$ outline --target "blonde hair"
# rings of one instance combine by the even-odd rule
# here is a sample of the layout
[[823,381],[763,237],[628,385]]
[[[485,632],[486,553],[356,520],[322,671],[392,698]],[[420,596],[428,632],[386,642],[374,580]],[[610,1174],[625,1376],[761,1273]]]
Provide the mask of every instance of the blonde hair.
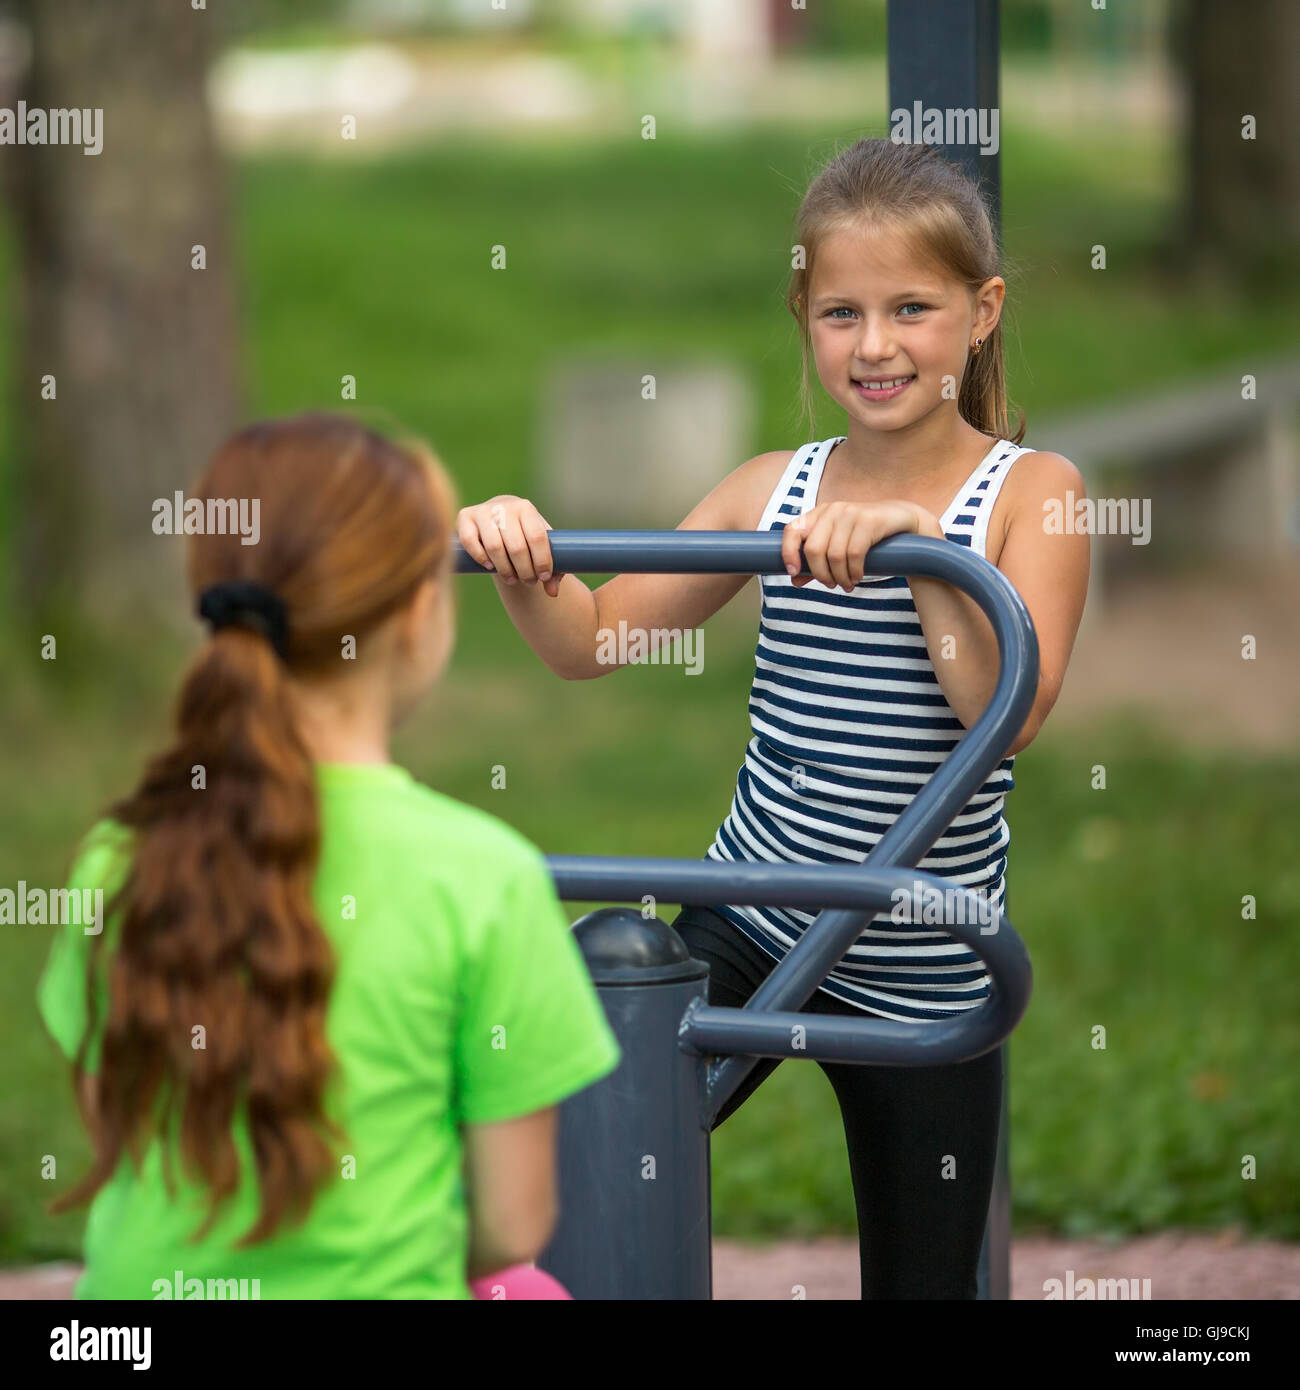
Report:
[[[807,302],[818,248],[827,236],[848,229],[898,229],[917,258],[974,291],[991,277],[1003,275],[1003,258],[986,204],[977,186],[963,172],[927,144],[896,144],[888,138],[862,139],[835,157],[810,184],[797,213],[795,242],[804,248],[803,264],[792,271],[785,300],[800,329],[802,360],[800,405],[815,438],[816,430],[810,371],[811,345]],[[983,434],[1020,443],[1027,424],[1022,410],[1014,434],[1009,425],[1001,317],[977,353],[969,356],[957,400],[959,415]]]

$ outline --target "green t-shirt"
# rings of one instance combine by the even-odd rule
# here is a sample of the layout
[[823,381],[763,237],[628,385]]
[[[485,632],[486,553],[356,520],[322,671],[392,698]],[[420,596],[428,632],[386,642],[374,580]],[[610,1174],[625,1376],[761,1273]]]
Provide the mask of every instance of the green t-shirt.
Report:
[[[306,1221],[242,1251],[232,1248],[257,1217],[256,1169],[242,1112],[232,1130],[244,1175],[239,1189],[201,1244],[189,1242],[207,1210],[204,1189],[186,1180],[173,1154],[177,1199],[168,1199],[158,1144],[150,1145],[138,1175],[128,1156],[90,1206],[85,1237],[86,1271],[75,1291],[82,1298],[156,1298],[197,1292],[219,1279],[229,1298],[467,1298],[468,1216],[462,1184],[460,1126],[522,1116],[556,1104],[616,1069],[621,1056],[539,850],[503,821],[422,785],[398,765],[317,764],[321,801],[321,858],[312,894],[319,921],[333,944],[338,967],[325,1026],[343,1081],[328,1093],[327,1109],[350,1137],[339,1145],[340,1177],[319,1190]],[[56,938],[38,990],[41,1015],[65,1054],[74,1056],[85,1024],[85,968],[92,937],[71,924]],[[103,888],[105,906],[127,867],[127,831],[106,820],[91,831],[69,876],[69,888]],[[116,921],[105,927],[101,961],[110,956]],[[97,1048],[91,1047],[87,1070],[97,1070]]]

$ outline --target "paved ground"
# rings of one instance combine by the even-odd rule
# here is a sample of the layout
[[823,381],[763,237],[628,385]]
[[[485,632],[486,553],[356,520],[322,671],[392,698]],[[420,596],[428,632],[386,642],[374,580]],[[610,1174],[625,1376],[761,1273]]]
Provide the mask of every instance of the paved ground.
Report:
[[[1042,1299],[1047,1279],[1065,1280],[1072,1269],[1075,1287],[1084,1278],[1150,1279],[1152,1300],[1300,1299],[1300,1245],[1242,1240],[1234,1230],[1211,1235],[1171,1233],[1115,1244],[1035,1238],[1013,1242],[1013,1299]],[[801,1287],[807,1299],[856,1300],[860,1292],[856,1242],[837,1238],[756,1246],[728,1240],[714,1242],[715,1299],[727,1301],[792,1299]],[[67,1299],[78,1271],[72,1264],[52,1264],[19,1271],[0,1271],[0,1299]]]
[[[1059,700],[1048,719],[1051,732],[1086,725],[1095,717],[1128,709],[1146,715],[1169,738],[1203,748],[1261,751],[1300,748],[1300,626],[1295,615],[1300,592],[1300,560],[1293,567],[1262,578],[1223,568],[1196,577],[1142,576],[1125,580],[1099,617],[1080,632]],[[1242,658],[1242,639],[1246,633],[1256,638],[1256,655],[1251,661]]]
[[[1166,1233],[1113,1245],[1042,1238],[1014,1240],[1012,1251],[1012,1299],[1042,1299],[1047,1279],[1065,1280],[1072,1269],[1075,1287],[1084,1278],[1150,1279],[1152,1300],[1259,1299],[1300,1299],[1300,1245],[1240,1240],[1234,1231],[1209,1235]],[[715,1241],[714,1265],[715,1297],[720,1300],[791,1299],[800,1285],[809,1299],[857,1299],[860,1291],[856,1242],[834,1238],[810,1242],[785,1242],[754,1248],[730,1241]]]

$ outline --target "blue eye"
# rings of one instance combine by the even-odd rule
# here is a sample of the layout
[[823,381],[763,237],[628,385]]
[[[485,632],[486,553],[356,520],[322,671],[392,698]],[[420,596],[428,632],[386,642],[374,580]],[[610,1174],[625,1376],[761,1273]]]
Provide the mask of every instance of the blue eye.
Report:
[[[826,312],[826,317],[833,318],[841,312],[852,313],[856,312],[846,306],[837,306]],[[918,302],[912,302],[901,307],[899,312],[914,308],[924,312],[932,306]],[[911,317],[915,315],[908,314],[904,316]]]

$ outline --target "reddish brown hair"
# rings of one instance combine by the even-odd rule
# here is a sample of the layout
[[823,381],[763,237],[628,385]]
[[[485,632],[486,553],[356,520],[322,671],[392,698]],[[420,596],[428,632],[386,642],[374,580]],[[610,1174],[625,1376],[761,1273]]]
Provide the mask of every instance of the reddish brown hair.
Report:
[[[918,259],[973,291],[991,277],[1004,275],[1004,261],[985,202],[976,184],[931,146],[863,138],[839,154],[812,181],[797,212],[795,242],[803,251],[803,264],[793,268],[785,300],[799,328],[802,358],[800,405],[816,437],[810,370],[811,341],[807,307],[817,249],[826,236],[847,229],[899,229],[907,238]],[[1019,443],[1027,427],[1023,413],[1013,434],[1009,424],[1002,328],[1003,314],[976,355],[969,356],[957,399],[959,413],[967,422],[985,434]]]
[[[283,662],[263,636],[240,626],[215,631],[189,667],[177,698],[174,741],[149,763],[134,791],[111,808],[112,817],[133,831],[132,864],[109,914],[120,913],[121,931],[108,968],[109,1002],[103,1030],[96,1111],[86,1116],[96,1153],[91,1171],[56,1209],[87,1201],[112,1177],[125,1149],[139,1165],[142,1140],[171,1133],[178,1115],[181,1162],[210,1191],[210,1209],[196,1238],[204,1234],[241,1179],[231,1126],[237,1106],[245,1105],[260,1185],[260,1215],[240,1245],[267,1239],[284,1219],[304,1219],[318,1189],[338,1172],[326,1136],[342,1137],[322,1103],[337,1063],[323,1031],[335,960],[310,898],[321,843],[314,765],[293,716],[288,676],[329,673],[350,635],[361,649],[366,633],[405,603],[428,577],[449,583],[455,491],[436,458],[419,444],[394,444],[346,417],[310,414],[247,426],[218,450],[192,496],[260,499],[260,542],[244,546],[238,533],[189,536],[189,582],[195,596],[218,581],[253,581],[273,591],[288,609],[288,647]],[[79,1078],[96,1023],[94,982],[103,934],[92,951],[87,983],[91,1017],[74,1066]],[[192,1048],[191,1029],[204,1025],[206,1047]],[[207,785],[192,785],[201,765]]]

